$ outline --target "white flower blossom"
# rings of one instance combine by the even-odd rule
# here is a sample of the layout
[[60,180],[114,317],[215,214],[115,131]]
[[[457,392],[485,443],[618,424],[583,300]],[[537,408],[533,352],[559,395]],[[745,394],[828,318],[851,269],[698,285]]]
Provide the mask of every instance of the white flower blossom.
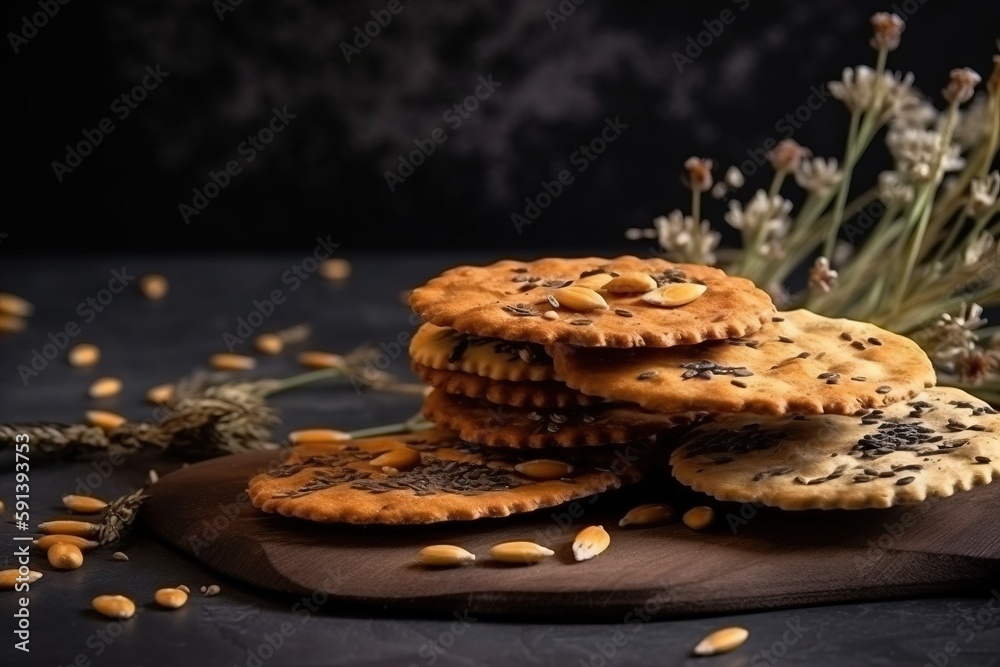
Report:
[[812,291],[820,293],[829,293],[836,285],[839,277],[839,273],[831,268],[829,260],[825,257],[820,256],[816,259],[814,265],[809,271],[808,280],[809,287]]
[[731,189],[737,189],[743,186],[745,181],[743,174],[736,166],[730,166],[727,170],[724,177],[725,182]]
[[897,113],[890,121],[890,126],[894,129],[905,129],[909,128],[922,129],[938,126],[943,118],[939,110],[928,101],[922,99],[911,105],[900,108]]
[[914,187],[895,171],[884,171],[879,174],[877,188],[879,199],[886,205],[895,205],[903,207],[912,202],[914,197]]
[[912,86],[914,78],[912,73],[885,72],[879,78],[874,69],[863,65],[856,68],[845,68],[842,73],[842,80],[828,83],[831,94],[837,99],[843,102],[851,112],[861,112],[875,105],[876,90],[881,90],[880,104],[876,111],[879,122],[884,122],[923,102]]
[[810,160],[804,160],[794,174],[797,184],[804,189],[821,197],[826,197],[835,189],[842,179],[842,174],[838,169],[838,163],[836,159],[826,159],[817,157]]
[[969,243],[965,251],[963,259],[965,266],[973,266],[988,258],[997,248],[996,241],[992,235],[984,231],[978,238]]
[[738,201],[729,201],[729,210],[724,216],[726,221],[735,229],[744,230],[753,234],[763,228],[766,238],[773,237],[781,238],[786,234],[790,225],[789,214],[792,208],[791,202],[779,196],[769,197],[764,190],[758,190],[749,203],[744,208]]
[[1000,194],[1000,171],[995,170],[984,179],[973,178],[969,185],[970,194],[966,209],[967,213],[974,218],[985,214],[995,205]]
[[960,147],[956,144],[950,144],[940,157],[940,163],[937,175],[931,173],[935,161],[940,150],[943,137],[939,131],[913,128],[893,129],[887,133],[886,143],[896,163],[895,171],[911,182],[919,183],[930,180],[939,181],[945,173],[960,170],[965,166],[965,161],[960,154]]
[[679,261],[710,265],[714,265],[716,261],[714,251],[721,239],[721,235],[711,230],[710,223],[706,219],[698,223],[690,216],[684,216],[680,210],[674,210],[667,216],[656,217],[653,222],[658,234],[659,243],[664,250]]
[[959,112],[958,118],[953,135],[956,142],[965,150],[981,144],[987,137],[991,127],[992,119],[987,96],[981,93],[976,95],[972,101],[964,110]]

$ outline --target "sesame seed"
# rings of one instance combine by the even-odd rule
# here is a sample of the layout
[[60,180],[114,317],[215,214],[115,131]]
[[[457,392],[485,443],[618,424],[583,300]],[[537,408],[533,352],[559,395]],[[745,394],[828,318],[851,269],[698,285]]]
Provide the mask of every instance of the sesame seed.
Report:
[[870,344],[877,346],[881,346],[883,344],[882,343],[878,338],[874,337],[870,337],[867,339]]
[[784,343],[790,343],[788,344],[794,343],[793,339],[790,338],[786,336],[782,335],[778,336],[778,341]]
[[847,332],[843,332],[840,335],[841,340],[850,341],[852,340],[852,335]]
[[745,388],[747,387],[746,383],[743,382],[738,380],[732,380],[731,383],[733,385],[741,388]]
[[876,393],[882,394],[886,394],[890,392],[891,391],[891,387],[887,385],[881,385],[883,386],[879,386],[876,390]]
[[909,484],[915,481],[915,477],[911,476],[907,476],[899,479],[896,483],[897,486],[904,486]]
[[854,341],[851,343],[852,347],[853,347],[859,350],[864,350],[865,346],[862,342],[858,341]]
[[975,459],[976,462],[982,464],[986,464],[991,462],[991,458],[984,456],[976,456]]

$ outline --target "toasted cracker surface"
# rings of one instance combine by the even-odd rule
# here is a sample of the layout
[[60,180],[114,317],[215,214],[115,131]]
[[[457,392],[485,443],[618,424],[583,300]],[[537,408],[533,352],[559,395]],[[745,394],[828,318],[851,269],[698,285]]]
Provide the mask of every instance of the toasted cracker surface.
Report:
[[464,334],[452,329],[425,323],[418,328],[411,342],[410,353],[412,361],[430,369],[458,371],[497,380],[516,381],[551,381],[557,379],[549,356],[542,345]]
[[559,408],[572,406],[591,405],[603,402],[600,398],[589,396],[568,387],[562,383],[554,381],[517,381],[495,380],[466,372],[433,369],[413,362],[411,366],[416,375],[426,383],[447,393],[474,398],[482,398],[492,403],[516,407]]
[[[447,271],[412,292],[408,301],[415,312],[428,322],[474,335],[543,344],[562,343],[584,346],[636,347],[643,346],[670,346],[747,335],[757,330],[775,311],[769,296],[744,278],[731,277],[716,268],[625,256],[611,259],[593,257],[573,259],[548,258],[530,262],[506,260],[487,266],[460,266]],[[650,274],[660,286],[680,282],[701,283],[708,289],[701,296],[688,304],[672,307],[654,305],[643,300],[645,293],[609,293],[592,284],[609,308],[579,311],[562,304],[554,307],[548,298],[563,287],[576,287],[593,274],[619,275],[632,272]],[[553,320],[543,315],[548,311],[556,312]]]
[[706,417],[705,413],[661,414],[648,412],[637,407],[618,404],[601,405],[553,410],[519,408],[493,404],[486,401],[448,394],[436,388],[424,401],[424,415],[439,426],[458,430],[463,440],[486,446],[512,448],[580,447],[626,443],[650,436],[675,426],[692,423]]
[[807,413],[851,414],[860,409],[883,406],[909,398],[934,385],[936,378],[931,362],[921,348],[911,340],[863,322],[822,317],[805,309],[777,314],[757,332],[737,340],[709,342],[693,346],[630,350],[578,348],[562,345],[550,347],[557,372],[570,387],[613,401],[632,402],[652,411],[679,412],[695,409],[716,412],[748,412],[764,414]]
[[954,388],[936,387],[918,395],[915,399],[856,416],[818,415],[806,417],[756,417],[752,415],[727,415],[695,428],[671,455],[672,472],[680,482],[723,501],[758,503],[790,510],[880,508],[921,502],[934,497],[945,497],[1000,478],[1000,417],[990,406],[967,393]]
[[[320,522],[337,522],[359,524],[416,524],[506,516],[542,508],[616,488],[640,478],[643,470],[635,461],[608,451],[581,463],[580,458],[565,459],[574,467],[564,479],[538,481],[516,471],[515,464],[535,457],[513,457],[501,450],[485,450],[464,442],[452,431],[432,429],[415,434],[347,441],[301,445],[291,449],[281,464],[250,479],[248,492],[254,505],[264,511]],[[370,463],[376,456],[402,448],[419,451],[419,462],[415,467],[389,475]],[[546,453],[546,460],[560,455]],[[642,459],[638,449],[633,458]]]

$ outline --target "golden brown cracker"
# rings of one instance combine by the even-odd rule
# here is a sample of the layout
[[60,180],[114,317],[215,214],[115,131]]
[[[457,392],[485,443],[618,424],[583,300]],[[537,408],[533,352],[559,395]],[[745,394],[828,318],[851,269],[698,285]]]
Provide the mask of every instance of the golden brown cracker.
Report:
[[530,343],[509,341],[461,333],[453,329],[425,323],[419,327],[410,344],[410,355],[413,362],[432,369],[459,371],[497,380],[514,381],[551,381],[557,379],[549,356],[543,346]]
[[989,405],[958,389],[937,386],[911,400],[854,416],[829,415],[781,416],[725,415],[692,430],[671,456],[672,473],[681,483],[724,501],[759,503],[784,509],[852,509],[885,507],[921,502],[932,497],[945,497],[1000,478],[1000,416]]
[[[506,260],[487,266],[460,266],[447,271],[410,293],[410,305],[425,321],[475,335],[542,344],[561,343],[584,346],[636,347],[693,344],[706,340],[743,336],[758,330],[775,311],[769,296],[744,278],[731,277],[716,268],[626,256],[610,259],[593,257],[574,259],[547,258],[531,262]],[[659,285],[683,282],[703,284],[707,291],[690,303],[674,307],[656,306],[643,300],[646,293],[623,293],[603,291],[600,285],[591,281],[594,274],[620,275],[635,272],[647,274]],[[578,287],[583,280],[596,289],[608,308],[582,311],[566,306],[579,297],[558,303],[558,289]]]
[[592,405],[603,402],[600,398],[588,396],[555,381],[512,381],[496,380],[458,371],[440,370],[426,367],[414,362],[411,366],[416,375],[424,382],[447,393],[473,398],[480,398],[495,404],[517,407],[560,408],[573,406]]
[[486,401],[448,394],[436,388],[425,400],[423,415],[440,426],[457,430],[464,440],[486,446],[516,448],[570,447],[594,446],[625,443],[647,437],[674,426],[692,423],[707,416],[703,413],[663,414],[647,412],[637,407],[618,404],[600,405],[559,410],[536,410],[492,404]]
[[765,414],[806,413],[850,414],[860,409],[882,406],[911,397],[936,382],[932,364],[921,348],[907,338],[883,330],[871,324],[844,319],[829,319],[803,309],[776,315],[757,332],[740,339],[658,349],[649,348],[628,350],[577,348],[561,345],[551,348],[557,372],[571,388],[610,400],[632,402],[652,411],[675,412],[697,409],[713,412],[748,412]]
[[[513,456],[503,450],[485,449],[461,441],[455,432],[432,429],[413,434],[357,440],[301,445],[291,449],[281,464],[249,480],[249,495],[254,505],[264,511],[316,521],[361,524],[416,524],[506,516],[555,505],[615,488],[641,478],[643,453],[638,447],[630,458],[606,451],[586,462],[557,453],[545,453],[548,460],[561,456],[570,466],[564,478],[540,481],[518,472],[514,466],[531,458]],[[420,456],[414,467],[388,474],[370,462],[390,451],[410,456],[414,451]]]

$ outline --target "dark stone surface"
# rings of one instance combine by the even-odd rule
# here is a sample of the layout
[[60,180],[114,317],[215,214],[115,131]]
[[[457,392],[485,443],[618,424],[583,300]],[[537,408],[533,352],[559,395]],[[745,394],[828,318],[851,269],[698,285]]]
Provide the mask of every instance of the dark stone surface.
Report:
[[[0,592],[0,660],[3,664],[80,665],[488,665],[656,665],[699,664],[728,667],[770,665],[952,665],[984,667],[1000,663],[1000,602],[990,606],[990,595],[851,604],[720,617],[646,623],[624,618],[621,624],[564,624],[547,617],[500,623],[484,619],[403,618],[377,611],[325,605],[312,614],[298,599],[273,596],[220,577],[147,536],[137,534],[120,546],[132,560],[115,562],[105,550],[91,553],[80,571],[57,573],[35,555],[32,566],[46,573],[30,592],[31,654],[12,649],[16,593]],[[62,258],[2,256],[0,288],[22,294],[36,303],[38,311],[26,333],[0,339],[0,422],[76,421],[90,404],[84,389],[95,376],[109,374],[125,379],[125,394],[102,405],[137,419],[152,414],[141,398],[147,387],[185,375],[223,345],[221,336],[273,290],[282,288],[288,299],[263,326],[267,330],[307,320],[316,327],[311,346],[343,351],[363,341],[388,344],[409,327],[407,310],[398,302],[397,293],[456,261],[456,257],[388,255],[355,258],[355,277],[343,285],[328,284],[313,276],[294,291],[281,278],[302,254],[262,259],[243,256]],[[373,394],[359,396],[349,387],[322,386],[278,397],[287,429],[317,424],[351,428],[404,419],[418,408],[415,399]],[[110,498],[138,486],[151,467],[163,473],[180,464],[143,454],[103,475],[97,459],[31,469],[31,524],[59,513],[59,498],[92,476],[95,492]],[[97,341],[105,355],[97,370],[67,368],[62,354],[25,387],[15,370],[70,320],[81,324],[80,340]],[[172,280],[171,294],[159,304],[142,300],[133,283],[90,321],[76,306],[106,286],[113,268],[133,274],[160,270]],[[735,653],[711,659],[687,660],[688,651],[708,630],[735,623],[751,629],[750,640]],[[119,625],[89,611],[90,597],[113,591],[132,595],[140,607],[136,617]],[[3,454],[0,495],[8,506],[0,526],[0,566],[12,565],[13,458]],[[195,591],[187,607],[169,613],[152,608],[152,592],[158,587],[185,583]],[[263,361],[260,373],[285,376],[297,370],[289,357]],[[196,589],[211,582],[221,585],[221,595],[204,599]],[[406,374],[405,357],[398,358],[392,368]],[[282,647],[270,652],[268,638]],[[463,256],[461,262],[486,258]]]

